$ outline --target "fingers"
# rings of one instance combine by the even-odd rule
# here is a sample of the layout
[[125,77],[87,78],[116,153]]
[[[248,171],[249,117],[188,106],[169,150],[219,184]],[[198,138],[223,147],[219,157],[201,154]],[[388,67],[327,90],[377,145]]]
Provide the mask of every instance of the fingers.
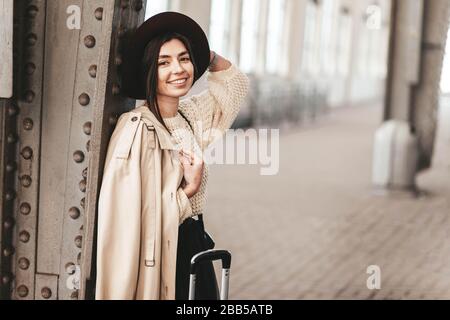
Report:
[[179,151],[180,157],[181,155],[182,162],[184,162],[184,164],[194,166],[203,166],[203,159],[192,152],[187,150],[182,149],[182,150]]
[[184,168],[187,166],[190,166],[191,165],[189,160],[188,160],[181,158],[180,161],[180,166]]
[[191,165],[192,164],[191,160],[187,158],[184,156],[180,156],[180,158],[179,159],[181,164],[185,166],[187,165]]
[[193,154],[191,152],[184,150],[180,150],[180,154],[182,157],[182,159],[184,159],[188,161],[191,165],[193,164],[195,159]]
[[182,151],[181,149],[181,154],[184,158],[185,157],[190,160],[194,161],[195,157],[195,155],[191,152],[183,149]]

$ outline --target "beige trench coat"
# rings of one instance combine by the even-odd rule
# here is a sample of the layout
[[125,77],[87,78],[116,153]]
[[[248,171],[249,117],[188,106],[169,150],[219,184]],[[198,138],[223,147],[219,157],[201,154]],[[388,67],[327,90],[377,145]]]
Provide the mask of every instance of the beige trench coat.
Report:
[[140,107],[124,114],[119,118],[116,128],[109,143],[98,207],[98,227],[96,299],[141,299],[160,300],[175,299],[175,282],[178,229],[181,218],[190,207],[189,199],[179,186],[183,177],[183,172],[173,138],[147,107]]

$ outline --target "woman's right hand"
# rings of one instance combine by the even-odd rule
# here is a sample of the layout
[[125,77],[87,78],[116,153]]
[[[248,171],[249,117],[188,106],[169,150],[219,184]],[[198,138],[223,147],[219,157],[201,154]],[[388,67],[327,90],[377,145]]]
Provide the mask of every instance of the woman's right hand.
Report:
[[180,161],[184,171],[184,176],[185,184],[186,185],[182,186],[183,190],[189,198],[190,198],[197,193],[199,189],[201,184],[204,165],[203,159],[194,154],[190,152],[185,150],[181,150],[179,154],[180,156]]

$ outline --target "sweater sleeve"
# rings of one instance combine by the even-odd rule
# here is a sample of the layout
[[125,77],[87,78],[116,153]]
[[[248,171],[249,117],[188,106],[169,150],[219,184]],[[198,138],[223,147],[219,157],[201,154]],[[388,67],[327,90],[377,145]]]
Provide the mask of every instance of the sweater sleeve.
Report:
[[226,130],[229,129],[239,113],[240,108],[249,90],[249,78],[235,66],[231,65],[228,69],[215,72],[210,72],[207,77],[208,83],[208,89],[199,94],[180,101],[180,110],[193,127],[194,133],[201,142],[202,151],[214,141],[223,136]]
[[180,224],[186,219],[192,216],[193,215],[191,202],[190,201],[183,189],[180,186],[177,191],[177,200],[179,207],[179,211],[180,215],[179,218],[179,222]]

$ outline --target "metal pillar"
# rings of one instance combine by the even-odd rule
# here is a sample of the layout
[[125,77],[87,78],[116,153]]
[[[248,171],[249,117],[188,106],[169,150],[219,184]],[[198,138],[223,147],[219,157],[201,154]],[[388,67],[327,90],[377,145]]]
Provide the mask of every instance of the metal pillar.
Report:
[[[1,299],[88,299],[93,297],[95,270],[91,268],[95,263],[95,227],[95,219],[98,193],[108,141],[119,114],[134,108],[134,101],[120,95],[120,40],[128,29],[136,27],[144,18],[145,0],[19,0],[14,2],[14,86],[12,99],[0,99],[0,159],[1,163],[0,182],[2,211],[0,272]],[[69,19],[79,19],[80,28],[70,28]]]
[[413,89],[411,94],[412,98],[412,102],[411,121],[418,134],[419,142],[419,169],[425,169],[430,167],[434,148],[437,124],[437,115],[439,103],[441,77],[450,17],[450,1],[446,0],[425,1],[424,12],[423,38],[421,43],[420,82]]
[[430,166],[432,157],[436,127],[436,114],[438,103],[439,85],[450,12],[450,2],[446,0],[435,0],[431,1],[417,0],[397,0],[392,2],[392,17],[389,62],[384,120],[392,119],[408,121],[419,138],[419,169],[425,169]]

